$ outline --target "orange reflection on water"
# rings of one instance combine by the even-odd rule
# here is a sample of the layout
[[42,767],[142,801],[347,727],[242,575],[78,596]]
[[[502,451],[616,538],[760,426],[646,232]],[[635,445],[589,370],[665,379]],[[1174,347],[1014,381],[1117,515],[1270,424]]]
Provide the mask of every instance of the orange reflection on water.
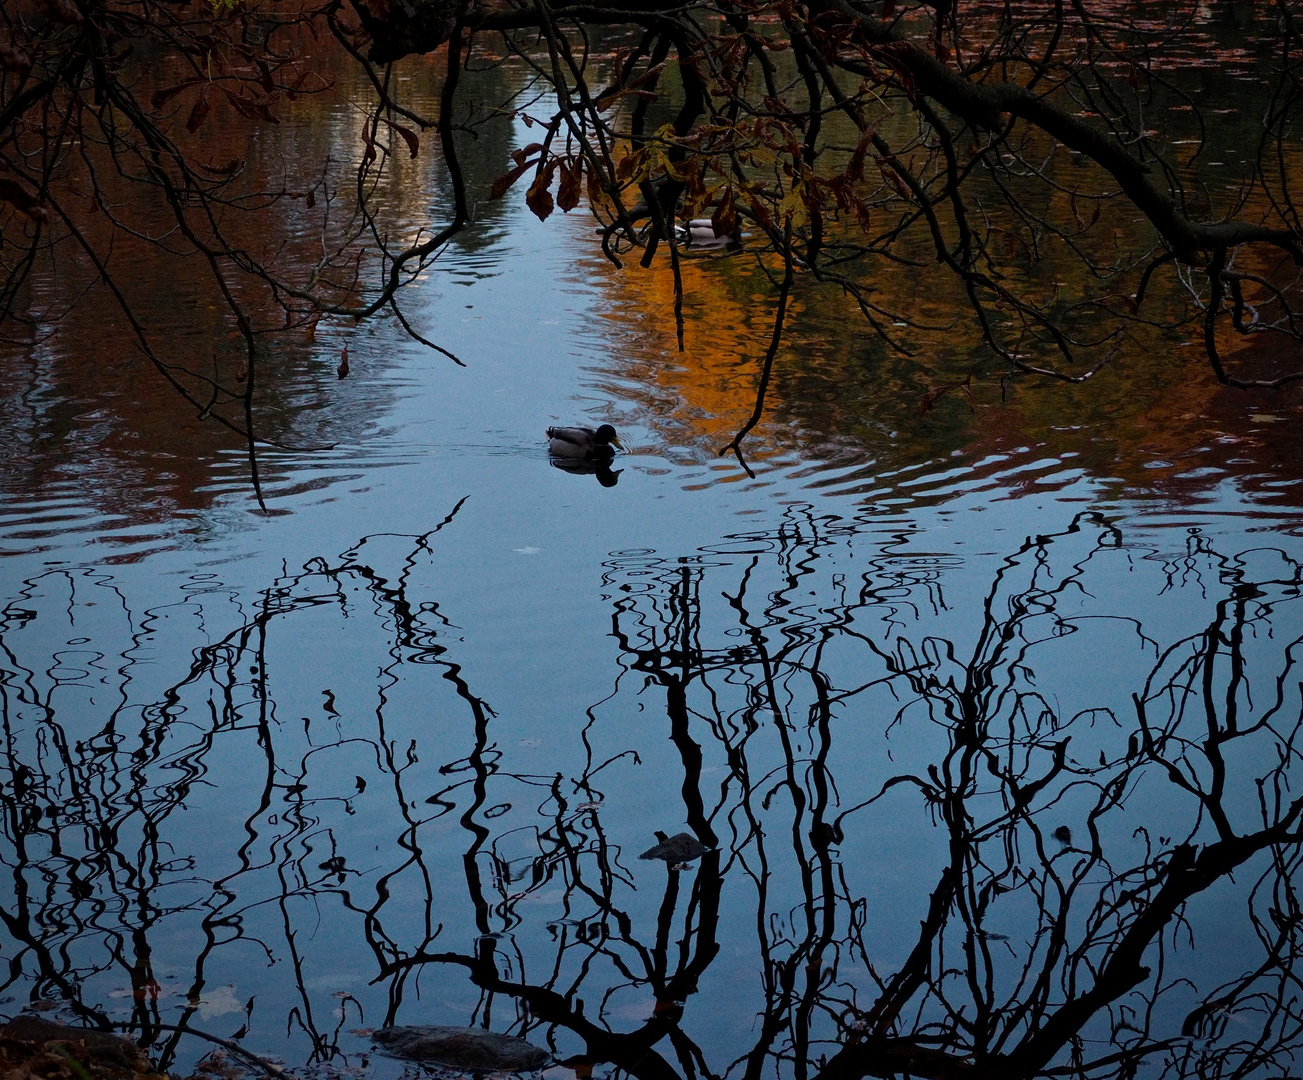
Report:
[[[756,270],[753,256],[747,253],[709,257],[683,253],[679,257],[683,290],[684,352],[678,350],[674,310],[675,297],[674,276],[668,257],[659,257],[648,270],[632,262],[619,274],[595,265],[592,272],[607,274],[609,300],[600,313],[616,339],[628,348],[610,362],[623,393],[635,399],[634,417],[654,430],[662,449],[692,450],[699,457],[709,457],[727,443],[752,413],[761,362],[773,328],[775,297]],[[753,434],[754,452],[771,451],[775,424],[772,411]],[[789,325],[800,319],[800,301],[789,307]],[[780,349],[780,364],[790,360],[790,348]]]

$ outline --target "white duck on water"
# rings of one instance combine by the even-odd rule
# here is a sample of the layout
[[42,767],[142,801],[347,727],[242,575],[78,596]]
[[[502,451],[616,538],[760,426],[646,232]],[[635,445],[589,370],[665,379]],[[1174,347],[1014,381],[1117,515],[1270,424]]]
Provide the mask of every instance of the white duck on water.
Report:
[[604,424],[596,429],[584,427],[548,427],[547,433],[549,453],[555,457],[573,459],[606,460],[614,456],[615,448],[623,449],[618,439],[615,429],[610,424]]

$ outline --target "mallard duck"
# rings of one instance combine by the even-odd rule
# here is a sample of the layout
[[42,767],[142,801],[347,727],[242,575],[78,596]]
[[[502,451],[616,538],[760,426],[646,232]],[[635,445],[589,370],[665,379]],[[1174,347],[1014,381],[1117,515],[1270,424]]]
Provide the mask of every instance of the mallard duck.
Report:
[[561,458],[598,460],[611,458],[615,452],[613,448],[622,448],[614,428],[608,424],[603,424],[595,430],[585,427],[549,427],[546,432],[550,455]]
[[675,225],[676,239],[690,247],[712,250],[740,242],[741,236],[740,228],[735,227],[731,232],[717,233],[711,218],[697,218],[690,221],[685,225]]

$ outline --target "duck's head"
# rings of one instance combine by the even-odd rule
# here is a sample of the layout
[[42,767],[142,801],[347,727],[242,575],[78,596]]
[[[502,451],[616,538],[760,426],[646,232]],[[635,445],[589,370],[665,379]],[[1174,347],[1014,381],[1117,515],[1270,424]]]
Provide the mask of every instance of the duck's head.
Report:
[[614,445],[616,448],[623,449],[622,445],[619,441],[616,431],[610,424],[603,424],[594,431],[594,439],[597,446]]

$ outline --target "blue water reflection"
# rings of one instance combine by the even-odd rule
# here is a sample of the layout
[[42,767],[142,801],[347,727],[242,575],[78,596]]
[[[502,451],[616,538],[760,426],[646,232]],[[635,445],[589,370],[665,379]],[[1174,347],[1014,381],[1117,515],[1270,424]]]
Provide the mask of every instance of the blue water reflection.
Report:
[[[169,1067],[187,1068],[209,1048],[171,1030],[189,1024],[300,1068],[394,1074],[403,1066],[373,1057],[366,1030],[388,1023],[484,1024],[525,1035],[571,1067],[644,1076],[805,1076],[868,1045],[905,1070],[904,1050],[1034,1056],[1036,1036],[1096,982],[1186,849],[1284,823],[1276,840],[1184,903],[1142,951],[1150,973],[1073,1028],[1046,1061],[1116,1057],[1116,1069],[1285,1071],[1298,1040],[1287,985],[1300,947],[1292,793],[1298,787],[1300,511],[1265,452],[1236,474],[1224,459],[1188,472],[1197,483],[1136,489],[1076,451],[983,439],[891,458],[863,442],[812,452],[795,425],[749,479],[703,435],[672,445],[687,423],[660,424],[600,314],[614,302],[579,223],[545,229],[502,211],[511,261],[470,247],[420,286],[422,326],[468,364],[462,369],[379,326],[348,332],[353,369],[303,430],[341,440],[331,451],[265,453],[269,515],[253,509],[241,451],[214,451],[182,505],[161,455],[142,451],[136,475],[71,451],[8,487],[0,530],[0,690],[4,727],[4,1010],[50,1001],[66,1017],[137,1024]],[[541,434],[552,422],[612,421],[630,446],[615,486],[550,467]],[[693,834],[710,850],[682,865],[636,858],[660,832]]]
[[[808,503],[772,507],[772,523],[689,545],[633,545],[672,527],[600,513],[614,493],[558,475],[546,494],[592,515],[571,536],[552,533],[566,515],[473,495],[427,510],[427,530],[367,533],[338,553],[296,558],[252,586],[240,560],[142,582],[137,567],[29,569],[4,610],[10,997],[57,1000],[76,1016],[246,1032],[248,1044],[292,1060],[361,1062],[368,1028],[391,1022],[486,1023],[527,1033],[563,1057],[629,1064],[663,1040],[716,1075],[734,1063],[830,1057],[851,1033],[882,1021],[881,999],[904,978],[931,898],[949,889],[955,906],[932,943],[988,973],[969,989],[961,967],[905,989],[926,1030],[944,1030],[957,999],[992,1016],[988,1042],[1017,1044],[1028,963],[1083,978],[1112,924],[1129,925],[1116,890],[1154,890],[1153,859],[1182,841],[1211,842],[1222,813],[1237,833],[1251,832],[1290,770],[1272,748],[1291,745],[1298,725],[1299,563],[1282,544],[1226,535],[1225,521],[1165,523],[1051,506],[1039,535],[1015,536],[995,505],[953,542],[949,524]],[[1257,949],[1244,908],[1262,860],[1242,879],[1196,899],[1184,913],[1190,942],[1165,945],[1164,989],[1145,1024],[1179,1028],[1202,992],[1240,975]],[[700,861],[673,867],[635,860],[655,829],[692,832],[711,850]],[[946,791],[961,791],[970,850],[949,886],[957,827]],[[1069,952],[1054,959],[1050,926],[1061,925]],[[1224,733],[1227,754],[1207,743],[1210,722]]]

